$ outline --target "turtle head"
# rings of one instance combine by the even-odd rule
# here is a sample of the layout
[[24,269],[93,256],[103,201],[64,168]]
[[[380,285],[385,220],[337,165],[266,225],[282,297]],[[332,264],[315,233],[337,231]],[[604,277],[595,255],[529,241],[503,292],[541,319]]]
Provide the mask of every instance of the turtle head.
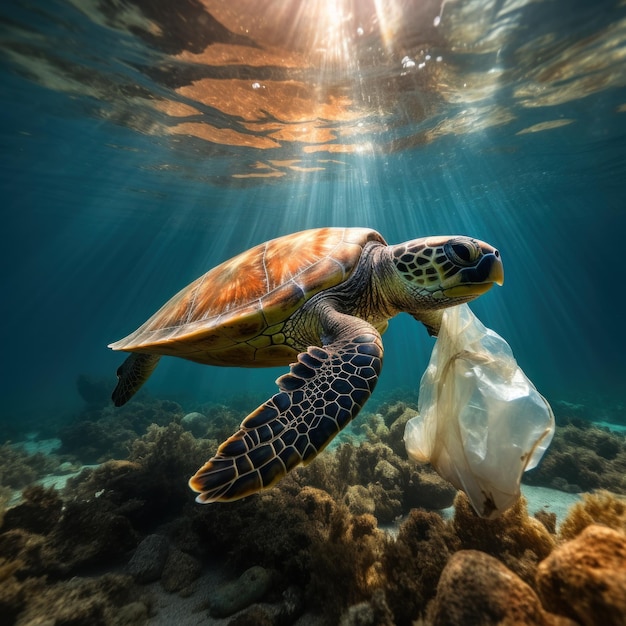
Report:
[[486,292],[495,284],[502,285],[504,278],[503,267],[499,251],[491,245],[476,239],[464,236],[434,236],[410,241],[391,247],[393,261],[403,287],[402,290],[409,299],[403,303],[402,309],[423,320],[422,312],[442,309],[472,300]]

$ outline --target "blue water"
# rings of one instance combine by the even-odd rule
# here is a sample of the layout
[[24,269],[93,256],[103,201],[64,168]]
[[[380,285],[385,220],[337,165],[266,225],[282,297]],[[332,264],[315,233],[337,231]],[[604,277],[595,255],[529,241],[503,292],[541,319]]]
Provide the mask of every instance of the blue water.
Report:
[[[373,227],[394,243],[429,234],[469,234],[499,247],[505,264],[506,282],[476,301],[472,310],[509,342],[521,366],[548,400],[585,403],[598,418],[625,419],[624,248],[626,201],[626,8],[618,2],[447,2],[435,29],[439,3],[396,3],[402,13],[382,38],[375,33],[382,16],[367,15],[368,2],[344,11],[340,24],[351,32],[337,56],[324,42],[327,23],[306,21],[311,36],[281,37],[260,27],[253,3],[245,6],[236,28],[224,2],[208,36],[202,29],[202,8],[191,0],[178,6],[194,15],[185,34],[164,3],[126,3],[141,27],[114,10],[114,3],[9,0],[0,7],[1,57],[0,175],[2,218],[2,362],[0,420],[13,426],[46,417],[60,423],[82,407],[75,380],[82,374],[115,382],[115,370],[124,357],[108,350],[107,344],[129,334],[180,288],[224,259],[266,239],[306,228],[329,225]],[[268,397],[281,370],[214,369],[165,358],[146,387],[151,394],[175,399],[191,411],[194,403],[227,399],[245,389]],[[385,336],[385,364],[376,397],[417,388],[434,342],[409,316],[398,316]],[[180,56],[187,40],[195,55],[212,42],[229,53],[193,62]],[[189,107],[182,116],[168,115],[155,102]],[[189,86],[209,75],[211,83],[206,94]],[[277,16],[278,27],[297,19],[294,11]],[[293,82],[304,85],[294,96]]]

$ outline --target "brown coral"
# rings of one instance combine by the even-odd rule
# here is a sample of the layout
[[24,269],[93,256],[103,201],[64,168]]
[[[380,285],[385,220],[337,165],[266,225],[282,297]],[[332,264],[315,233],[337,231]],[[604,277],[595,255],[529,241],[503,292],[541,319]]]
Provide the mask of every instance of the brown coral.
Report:
[[576,538],[560,546],[539,565],[537,573],[537,587],[544,604],[549,610],[574,619],[586,626],[601,624],[605,626],[623,626],[626,614],[626,534],[603,526],[592,524],[584,529]]
[[388,541],[382,560],[384,575],[384,587],[388,603],[395,617],[397,624],[410,624],[425,610],[426,604],[435,594],[437,581],[447,561],[454,551],[459,548],[460,543],[448,525],[438,514],[415,509],[411,511],[407,518],[400,527],[397,539]]
[[436,598],[429,612],[433,626],[465,626],[469,624],[479,624],[483,626],[498,626],[518,624],[538,626],[575,626],[572,622],[547,613],[543,608],[536,594],[531,588],[496,559],[482,552],[471,550],[462,550],[454,554],[446,566],[439,581]]
[[59,457],[44,454],[40,452],[30,454],[23,449],[6,444],[0,445],[0,486],[10,487],[12,489],[20,489],[32,483],[36,480],[55,470],[59,465]]
[[577,492],[598,489],[608,489],[614,492],[626,494],[626,440],[623,435],[600,428],[582,420],[576,420],[557,429],[553,440],[538,468],[530,471],[525,478],[526,482],[548,486],[571,492]]
[[533,585],[537,564],[551,552],[555,544],[555,539],[541,522],[534,518],[528,516],[526,502],[523,497],[519,498],[515,505],[503,513],[500,517],[493,519],[484,519],[477,516],[466,495],[460,492],[455,501],[455,511],[453,521],[455,532],[459,538],[463,549],[479,550],[498,558],[528,584]]
[[574,504],[570,509],[566,518],[561,525],[559,533],[560,538],[564,540],[573,539],[589,525],[595,523],[603,524],[611,528],[626,532],[626,499],[603,490],[593,493],[583,494],[582,501]]

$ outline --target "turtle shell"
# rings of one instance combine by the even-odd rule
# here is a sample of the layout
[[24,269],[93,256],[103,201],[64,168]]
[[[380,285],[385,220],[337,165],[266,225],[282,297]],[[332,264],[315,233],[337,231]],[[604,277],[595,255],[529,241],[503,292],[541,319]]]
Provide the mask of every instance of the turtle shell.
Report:
[[364,246],[369,241],[387,242],[374,230],[359,228],[322,228],[298,232],[263,243],[217,266],[184,288],[132,334],[108,347],[117,350],[177,356],[204,363],[259,366],[287,363],[302,349],[282,333],[284,322],[311,297],[346,280],[357,266]]

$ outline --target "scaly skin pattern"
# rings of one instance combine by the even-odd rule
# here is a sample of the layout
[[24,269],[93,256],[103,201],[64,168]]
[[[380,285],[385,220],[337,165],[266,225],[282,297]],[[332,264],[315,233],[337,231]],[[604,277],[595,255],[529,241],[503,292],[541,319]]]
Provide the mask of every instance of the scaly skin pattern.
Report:
[[309,463],[358,413],[374,389],[382,366],[383,347],[379,333],[366,322],[329,310],[327,323],[336,322],[335,338],[323,348],[312,347],[300,354],[288,373],[276,380],[280,391],[259,407],[244,420],[239,431],[220,446],[215,457],[209,460],[190,480],[190,487],[201,494],[196,499],[202,503],[237,499],[270,487],[297,465]]
[[117,407],[125,403],[149,377],[161,355],[173,355],[207,364],[259,367],[291,363],[289,372],[277,380],[279,392],[257,408],[189,481],[200,503],[234,500],[268,488],[296,466],[309,463],[358,413],[373,391],[382,367],[383,349],[381,337],[390,318],[405,310],[436,335],[443,308],[469,301],[488,290],[494,283],[503,284],[502,265],[498,251],[488,244],[468,237],[428,237],[390,246],[373,230],[328,228],[298,233],[264,243],[218,266],[181,291],[134,333],[109,347],[133,353],[118,370],[119,383],[112,396]]

